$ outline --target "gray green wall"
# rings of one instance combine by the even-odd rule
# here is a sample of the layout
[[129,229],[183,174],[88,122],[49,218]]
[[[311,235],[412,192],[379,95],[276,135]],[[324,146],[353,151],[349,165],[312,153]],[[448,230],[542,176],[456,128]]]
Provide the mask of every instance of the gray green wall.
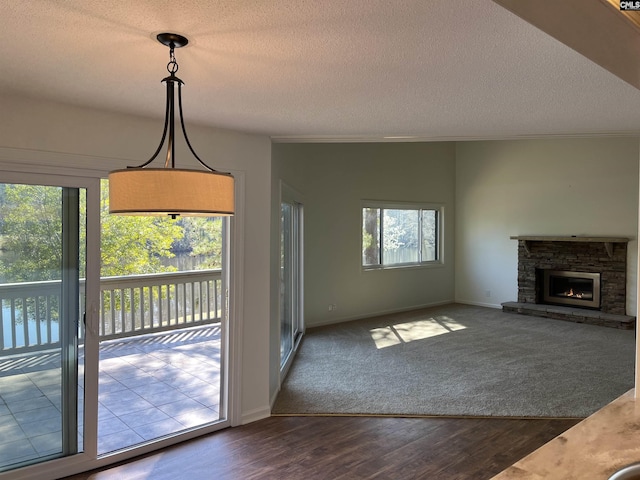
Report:
[[[281,179],[304,195],[305,235],[305,319],[307,327],[370,315],[453,300],[454,253],[453,248],[455,157],[455,145],[451,143],[372,144],[274,144],[272,150],[273,170]],[[445,204],[443,267],[399,269],[363,272],[361,266],[361,202],[365,199]],[[337,304],[337,310],[329,313],[328,304]],[[277,193],[276,186],[272,184],[272,192]]]

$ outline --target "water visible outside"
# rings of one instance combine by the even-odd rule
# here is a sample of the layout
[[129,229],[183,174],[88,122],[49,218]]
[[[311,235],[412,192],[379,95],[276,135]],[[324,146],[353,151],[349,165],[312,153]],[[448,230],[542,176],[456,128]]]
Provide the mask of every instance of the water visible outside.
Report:
[[[2,328],[3,348],[10,348],[14,345],[20,347],[25,345],[25,340],[24,329],[22,321],[21,306],[16,306],[16,316],[17,318],[14,344],[11,317],[11,307],[8,301],[2,303]],[[188,253],[181,253],[172,258],[162,259],[163,265],[175,267],[179,271],[185,271],[198,270],[203,268],[207,268],[206,262],[207,258],[204,254],[195,256]],[[38,322],[33,318],[29,318],[27,326],[28,332],[28,337],[33,340],[37,338],[38,328],[40,329],[40,335],[43,343],[55,343],[59,341],[59,324],[55,320],[51,322],[51,340],[48,336],[47,321],[42,321]]]
[[188,253],[180,253],[171,258],[161,258],[162,266],[169,266],[177,268],[177,271],[184,271],[199,270],[207,268],[213,268],[206,265],[207,259],[207,255],[192,255]]
[[[29,319],[27,326],[29,339],[37,339],[38,322],[40,325],[40,332],[42,343],[55,343],[59,341],[59,325],[57,321],[51,322],[51,338],[49,341],[46,321],[36,322],[36,319]],[[11,317],[11,309],[7,306],[3,306],[2,311],[3,345],[5,349],[13,347],[13,337]],[[25,345],[24,329],[22,320],[19,320],[16,325],[15,338],[15,345],[20,347]]]

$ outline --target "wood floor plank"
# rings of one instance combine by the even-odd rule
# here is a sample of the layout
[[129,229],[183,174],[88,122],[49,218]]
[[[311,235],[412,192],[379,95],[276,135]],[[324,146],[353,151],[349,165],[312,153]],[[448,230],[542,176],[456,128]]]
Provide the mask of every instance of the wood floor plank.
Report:
[[575,419],[436,418],[354,417],[271,417],[240,427],[227,429],[162,450],[111,468],[72,476],[65,480],[171,480],[185,478],[191,480],[316,480],[388,479],[481,480],[488,479],[580,421]]

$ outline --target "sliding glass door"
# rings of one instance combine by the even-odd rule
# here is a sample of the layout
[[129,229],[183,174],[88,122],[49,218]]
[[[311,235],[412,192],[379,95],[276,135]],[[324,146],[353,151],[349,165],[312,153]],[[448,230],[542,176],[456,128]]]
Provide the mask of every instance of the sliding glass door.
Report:
[[0,186],[0,478],[59,478],[144,453],[229,426],[229,357],[228,252],[233,220],[217,218],[150,218],[101,215],[99,178],[3,171]]
[[0,472],[78,453],[83,449],[82,421],[83,373],[79,366],[82,353],[83,326],[81,320],[84,303],[84,293],[80,278],[84,277],[86,228],[85,223],[86,189],[22,183],[0,183]]
[[303,231],[302,227],[303,219],[303,206],[298,195],[286,185],[282,185],[281,195],[280,264],[280,323],[281,327],[280,356],[280,367],[282,374],[286,373],[303,332],[303,299],[302,294],[303,282],[303,258],[302,251]]

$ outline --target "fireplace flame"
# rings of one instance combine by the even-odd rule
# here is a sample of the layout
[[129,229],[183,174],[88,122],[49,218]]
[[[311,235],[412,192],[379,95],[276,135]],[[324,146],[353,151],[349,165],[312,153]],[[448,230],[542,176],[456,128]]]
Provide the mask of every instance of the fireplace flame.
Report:
[[567,297],[579,298],[579,299],[583,297],[583,293],[581,292],[574,292],[572,288],[568,291],[563,294]]

